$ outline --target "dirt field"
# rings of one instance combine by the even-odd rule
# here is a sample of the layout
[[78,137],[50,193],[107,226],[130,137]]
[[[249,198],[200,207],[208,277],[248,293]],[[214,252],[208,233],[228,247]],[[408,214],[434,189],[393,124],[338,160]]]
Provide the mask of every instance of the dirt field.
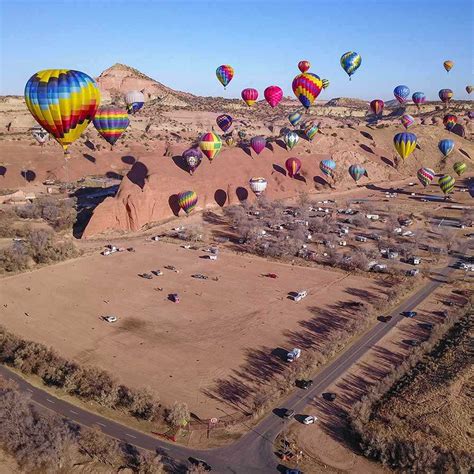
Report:
[[[250,349],[293,348],[284,334],[295,334],[301,327],[300,322],[340,301],[356,301],[367,295],[375,295],[381,290],[374,279],[348,276],[342,272],[306,268],[267,262],[261,259],[220,252],[217,262],[202,258],[207,253],[180,248],[175,244],[142,241],[135,245],[136,253],[120,253],[109,256],[93,255],[35,271],[3,279],[0,292],[2,305],[0,309],[2,324],[25,337],[51,345],[61,353],[82,363],[103,367],[128,384],[136,386],[149,386],[158,393],[164,402],[185,401],[198,416],[220,416],[223,405],[203,394],[216,380],[228,376],[245,361]],[[310,295],[298,304],[287,299],[287,292],[305,288]],[[137,274],[160,268],[165,274],[147,281]],[[110,325],[99,318],[104,315],[116,315],[120,321]],[[178,292],[182,301],[177,305],[167,299],[167,294]],[[208,280],[195,280],[191,275],[199,272],[209,276]],[[280,277],[274,280],[259,275],[274,271]],[[164,265],[174,265],[180,273],[164,269]],[[226,406],[226,413],[233,410]]]

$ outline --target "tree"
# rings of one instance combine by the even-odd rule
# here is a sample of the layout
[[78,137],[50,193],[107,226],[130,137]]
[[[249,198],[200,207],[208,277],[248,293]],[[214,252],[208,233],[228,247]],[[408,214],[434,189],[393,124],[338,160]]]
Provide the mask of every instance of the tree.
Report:
[[79,442],[80,452],[88,456],[92,459],[96,460],[102,463],[116,468],[122,465],[124,460],[118,441],[112,438],[107,437],[101,430],[94,426],[91,428],[83,428],[80,433]]
[[190,419],[190,413],[187,404],[183,402],[175,402],[172,407],[168,411],[166,417],[166,421],[171,425],[177,427],[181,427],[187,425]]

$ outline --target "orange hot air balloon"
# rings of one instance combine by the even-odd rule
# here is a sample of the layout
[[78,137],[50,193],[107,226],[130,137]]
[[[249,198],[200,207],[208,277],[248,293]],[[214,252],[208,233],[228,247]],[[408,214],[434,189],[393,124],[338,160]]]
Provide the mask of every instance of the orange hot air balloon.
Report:
[[298,67],[302,74],[309,70],[311,66],[310,62],[306,60],[303,60],[298,63]]

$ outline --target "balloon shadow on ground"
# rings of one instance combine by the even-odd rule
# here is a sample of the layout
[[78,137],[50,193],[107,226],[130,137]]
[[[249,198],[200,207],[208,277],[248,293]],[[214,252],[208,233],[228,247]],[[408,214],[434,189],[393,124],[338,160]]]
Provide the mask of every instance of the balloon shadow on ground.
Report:
[[27,182],[31,182],[35,180],[36,178],[36,174],[34,171],[30,170],[23,170],[25,171],[21,171],[21,175]]
[[272,152],[274,152],[274,149],[272,144],[268,142],[267,141],[265,148],[269,149]]
[[90,140],[86,140],[86,142],[84,143],[86,147],[93,151],[97,150],[96,149],[95,145]]
[[386,157],[382,156],[381,155],[381,160],[386,164],[392,167],[394,167],[394,165],[393,161],[392,161]]
[[95,164],[96,162],[96,158],[89,154],[85,153],[84,152],[83,157],[86,159],[90,162]]
[[174,194],[169,197],[168,202],[170,208],[175,216],[178,216],[179,214],[180,209],[178,201],[178,196],[175,194]]
[[181,169],[189,174],[189,169],[187,164],[184,159],[181,155],[176,155],[178,156],[173,156],[172,159],[175,165]]
[[315,185],[320,185],[325,187],[329,186],[329,184],[326,180],[321,177],[317,175],[313,177],[313,181]]
[[374,151],[368,146],[364,144],[360,144],[359,147],[365,151],[369,153],[374,154]]
[[372,135],[369,133],[364,131],[360,131],[360,134],[365,138],[372,140],[374,140]]
[[417,142],[416,147],[416,149],[421,150],[421,148]]
[[466,136],[465,129],[461,124],[456,124],[451,128],[450,132],[455,134],[463,138]]
[[142,162],[136,161],[131,169],[127,174],[127,178],[133,183],[137,185],[143,190],[145,183],[145,181],[148,175],[148,169]]
[[274,171],[275,171],[282,174],[284,176],[288,175],[287,174],[285,170],[285,169],[278,165],[277,164],[273,164],[273,167]]
[[248,191],[244,187],[240,187],[240,186],[236,188],[236,195],[239,201],[244,201],[248,199],[248,195],[249,195]]
[[466,156],[467,158],[471,159],[471,155],[470,157],[469,153],[462,149],[459,149],[459,152]]
[[4,177],[7,171],[7,168],[4,166],[0,166],[0,176],[3,176]]
[[121,159],[123,163],[131,165],[135,164],[136,160],[135,157],[128,155],[124,155],[126,156],[122,156]]
[[113,171],[109,171],[107,172],[106,172],[105,176],[110,179],[114,179],[121,180],[123,179],[123,176]]
[[305,183],[306,184],[307,182],[305,177],[299,174],[296,174],[294,177],[294,179]]
[[240,143],[238,146],[240,148],[249,156],[252,158],[253,158],[249,147],[247,144]]
[[225,204],[227,200],[227,194],[224,190],[220,189],[219,189],[215,191],[214,198],[216,203],[221,207],[223,207]]
[[282,141],[284,140],[278,139],[275,142],[276,144],[285,150],[286,150],[286,144]]

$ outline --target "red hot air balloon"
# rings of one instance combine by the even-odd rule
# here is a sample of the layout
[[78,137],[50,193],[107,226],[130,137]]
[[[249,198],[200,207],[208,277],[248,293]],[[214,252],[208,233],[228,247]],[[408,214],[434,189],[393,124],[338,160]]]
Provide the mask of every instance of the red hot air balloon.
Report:
[[258,91],[255,89],[251,88],[247,88],[243,90],[242,89],[241,96],[242,98],[249,107],[253,105],[256,101],[258,98]]
[[301,168],[301,161],[297,158],[291,157],[293,158],[288,158],[285,163],[285,167],[286,167],[289,176],[292,177],[296,176],[299,172]]
[[306,60],[303,60],[298,63],[298,67],[302,74],[309,70],[311,66],[310,62]]
[[266,139],[262,136],[256,136],[251,139],[250,144],[252,149],[258,154],[260,154],[266,146]]
[[379,99],[375,99],[370,102],[370,107],[373,113],[377,116],[381,115],[383,111],[384,105],[384,101]]
[[281,100],[283,96],[283,92],[281,88],[277,86],[270,86],[266,88],[264,92],[264,96],[266,100],[272,108],[273,108],[278,105],[278,104]]

